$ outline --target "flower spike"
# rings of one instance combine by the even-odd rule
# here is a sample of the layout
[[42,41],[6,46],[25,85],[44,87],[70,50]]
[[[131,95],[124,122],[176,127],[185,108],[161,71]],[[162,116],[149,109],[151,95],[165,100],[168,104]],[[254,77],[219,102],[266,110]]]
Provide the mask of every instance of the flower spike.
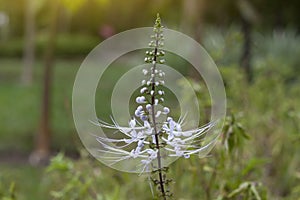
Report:
[[[169,107],[163,105],[165,92],[162,88],[165,83],[164,79],[165,73],[158,66],[166,62],[164,58],[166,52],[163,49],[164,43],[163,28],[159,14],[157,14],[153,30],[152,41],[149,42],[150,49],[146,51],[146,56],[144,60],[149,68],[143,69],[141,74],[146,78],[142,82],[142,86],[140,90],[140,96],[135,97],[138,105],[135,110],[133,118],[128,121],[128,126],[121,126],[112,118],[112,124],[99,120],[93,123],[101,128],[110,129],[120,133],[116,138],[110,138],[95,136],[96,140],[102,148],[98,150],[102,159],[106,160],[109,165],[112,166],[126,160],[138,160],[137,166],[139,173],[154,172],[158,172],[158,180],[153,181],[154,185],[159,186],[158,189],[164,199],[171,195],[166,188],[166,183],[171,181],[165,177],[166,170],[163,162],[165,157],[178,157],[189,158],[191,155],[198,154],[213,145],[213,141],[204,145],[201,143],[209,130],[217,123],[212,122],[200,127],[188,130],[184,130],[185,115],[176,122],[170,115],[172,112]],[[160,121],[162,116],[164,116],[165,121]]]

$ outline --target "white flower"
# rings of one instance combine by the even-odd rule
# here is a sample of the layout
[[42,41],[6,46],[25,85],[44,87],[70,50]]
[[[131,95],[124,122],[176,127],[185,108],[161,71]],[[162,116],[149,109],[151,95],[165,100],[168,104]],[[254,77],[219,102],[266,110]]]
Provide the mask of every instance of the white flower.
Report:
[[162,112],[161,111],[157,111],[156,115],[155,116],[157,119],[159,117]]
[[136,102],[140,104],[141,103],[146,103],[146,98],[143,96],[138,97],[136,98]]
[[143,87],[140,91],[141,94],[145,93],[148,89],[147,87]]
[[143,105],[142,107],[141,105],[137,107],[137,110],[142,111],[143,109]]
[[[103,148],[98,150],[100,152],[104,154],[99,157],[106,160],[111,165],[130,159],[140,159],[140,172],[149,171],[152,161],[157,158],[157,149],[144,148],[149,145],[147,138],[151,137],[151,143],[156,144],[156,138],[153,132],[153,128],[147,120],[142,125],[138,123],[135,118],[129,120],[128,127],[120,127],[113,119],[114,125],[109,124],[100,120],[99,123],[93,123],[103,128],[116,129],[125,136],[119,139],[115,139],[100,137],[96,136],[97,141],[101,144]],[[163,148],[169,153],[168,156],[173,157],[180,157],[189,158],[191,155],[196,154],[204,150],[214,143],[212,142],[204,146],[199,145],[199,141],[203,135],[216,123],[209,123],[202,127],[184,131],[181,130],[182,121],[176,122],[169,116],[162,127],[168,137],[162,136],[161,139],[168,145]],[[136,144],[136,148],[127,151],[126,148],[134,143]],[[119,144],[115,146],[109,145],[110,143]],[[136,109],[139,110],[141,106]]]
[[[184,130],[184,117],[176,121],[171,117],[168,116],[170,109],[164,106],[160,111],[156,105],[164,103],[164,98],[162,98],[165,93],[161,88],[156,88],[156,86],[162,87],[165,83],[163,79],[165,73],[159,69],[157,63],[161,64],[165,63],[164,55],[166,53],[160,49],[163,44],[161,32],[155,27],[156,34],[153,41],[149,43],[150,47],[155,47],[151,50],[146,52],[145,62],[153,65],[148,69],[143,69],[142,73],[146,75],[150,74],[149,79],[141,81],[143,86],[140,90],[141,96],[136,97],[136,103],[145,105],[138,105],[134,113],[135,117],[128,121],[128,126],[121,126],[112,118],[113,125],[100,120],[94,123],[102,128],[115,130],[113,134],[120,133],[112,138],[94,136],[101,146],[98,150],[100,158],[105,160],[110,165],[114,165],[126,160],[134,159],[138,161],[139,173],[148,172],[159,167],[159,159],[165,159],[165,156],[174,157],[181,157],[188,158],[192,155],[205,150],[215,142],[215,139],[204,145],[201,143],[205,135],[216,123],[210,123],[200,127],[188,130]],[[166,121],[155,120],[163,117],[167,117]],[[159,156],[161,149],[164,153],[163,157]],[[156,93],[161,96],[156,98]],[[166,115],[160,118],[161,114]]]
[[129,125],[132,129],[133,128],[136,126],[136,121],[137,120],[134,119],[130,120]]
[[135,112],[135,116],[138,117],[140,117],[141,113],[142,115],[141,111],[137,110]]
[[[147,75],[148,74],[148,70],[144,69],[142,70],[144,75]],[[147,61],[147,58],[145,58],[145,61]]]
[[158,93],[159,95],[163,95],[165,93],[161,90],[159,90]]
[[143,122],[144,121],[148,120],[148,117],[145,115],[141,115],[140,118]]
[[167,107],[164,107],[163,110],[163,114],[168,114],[170,111],[171,110]]
[[149,112],[152,106],[149,104],[148,105],[147,103],[146,108]]
[[165,63],[165,59],[162,59],[159,61],[160,63],[161,64]]

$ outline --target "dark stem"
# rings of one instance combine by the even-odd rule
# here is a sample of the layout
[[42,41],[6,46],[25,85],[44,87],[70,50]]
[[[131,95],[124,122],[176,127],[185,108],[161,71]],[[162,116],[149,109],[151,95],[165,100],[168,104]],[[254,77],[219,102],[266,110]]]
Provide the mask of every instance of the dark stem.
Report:
[[[155,92],[151,96],[151,103],[152,115],[151,113],[152,118],[155,136],[156,147],[158,151],[157,154],[158,168],[159,180],[160,190],[162,194],[163,199],[166,200],[166,195],[164,186],[164,182],[162,172],[161,156],[160,151],[159,137],[159,133],[157,130],[157,126],[155,118],[155,112],[154,108],[155,102]],[[152,91],[155,91],[155,74],[156,64],[157,59],[158,43],[158,39],[156,41],[156,46],[154,52],[154,62],[152,72],[153,76],[154,75],[152,79]],[[157,36],[158,37],[158,33]]]

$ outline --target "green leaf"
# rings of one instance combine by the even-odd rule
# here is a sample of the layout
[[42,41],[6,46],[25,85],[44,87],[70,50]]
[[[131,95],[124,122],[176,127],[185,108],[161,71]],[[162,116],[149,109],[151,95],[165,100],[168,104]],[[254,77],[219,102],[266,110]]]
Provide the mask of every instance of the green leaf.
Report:
[[261,200],[261,198],[257,190],[256,189],[255,185],[253,183],[251,186],[251,190],[252,192],[255,196],[256,200]]
[[68,171],[74,168],[73,163],[69,160],[64,158],[64,154],[63,153],[59,153],[58,155],[51,159],[51,163],[50,164],[47,168],[47,172],[50,172],[58,170],[59,171]]
[[242,175],[244,176],[251,172],[251,171],[256,169],[260,166],[261,166],[267,163],[268,162],[267,159],[253,158],[254,159],[250,159],[247,163],[247,164],[243,170],[242,171]]

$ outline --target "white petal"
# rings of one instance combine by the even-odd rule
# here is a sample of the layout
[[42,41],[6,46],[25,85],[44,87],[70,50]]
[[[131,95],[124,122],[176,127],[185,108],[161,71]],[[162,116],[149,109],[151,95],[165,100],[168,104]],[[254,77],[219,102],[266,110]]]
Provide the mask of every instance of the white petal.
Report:
[[157,111],[156,115],[154,116],[157,118],[160,116],[161,112],[162,111]]
[[133,120],[130,120],[129,125],[132,129],[133,128],[136,126],[136,122],[135,119],[131,119]]

